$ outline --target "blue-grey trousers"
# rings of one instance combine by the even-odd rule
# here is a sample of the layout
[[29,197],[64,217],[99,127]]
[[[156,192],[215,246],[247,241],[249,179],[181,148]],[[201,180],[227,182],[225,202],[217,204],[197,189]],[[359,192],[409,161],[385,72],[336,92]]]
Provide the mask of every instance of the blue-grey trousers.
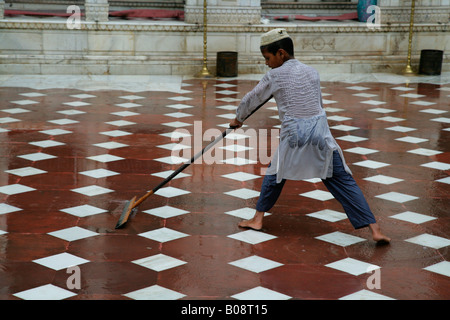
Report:
[[[341,158],[338,151],[334,151],[333,156],[333,177],[322,180],[329,191],[341,204],[352,226],[356,229],[362,228],[376,222],[375,218],[362,192],[351,175],[345,171]],[[255,210],[263,212],[267,212],[274,206],[280,195],[286,180],[284,179],[279,183],[276,182],[276,174],[274,175],[266,175],[264,178],[259,199]]]

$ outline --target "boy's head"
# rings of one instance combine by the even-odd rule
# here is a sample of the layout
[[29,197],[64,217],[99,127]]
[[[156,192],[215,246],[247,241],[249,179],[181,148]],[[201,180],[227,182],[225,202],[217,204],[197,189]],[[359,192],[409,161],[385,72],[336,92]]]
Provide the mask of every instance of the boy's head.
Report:
[[294,48],[292,39],[290,38],[285,29],[280,28],[274,29],[262,35],[261,38],[260,50],[264,57],[268,66],[272,68],[276,68],[282,65],[286,60],[294,58]]

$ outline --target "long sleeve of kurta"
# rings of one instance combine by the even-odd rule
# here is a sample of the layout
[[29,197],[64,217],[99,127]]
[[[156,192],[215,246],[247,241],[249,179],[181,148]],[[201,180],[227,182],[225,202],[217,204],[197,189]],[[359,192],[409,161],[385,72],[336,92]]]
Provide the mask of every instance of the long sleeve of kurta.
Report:
[[260,82],[256,85],[254,89],[247,93],[241,101],[236,113],[236,117],[238,121],[243,122],[247,116],[251,114],[257,107],[271,98],[273,89],[273,84],[270,80],[270,76],[268,72]]

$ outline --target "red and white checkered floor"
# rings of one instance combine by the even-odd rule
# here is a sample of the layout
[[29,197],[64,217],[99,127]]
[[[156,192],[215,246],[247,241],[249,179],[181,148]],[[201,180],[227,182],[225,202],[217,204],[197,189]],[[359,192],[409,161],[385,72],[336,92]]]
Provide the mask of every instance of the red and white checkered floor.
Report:
[[[193,131],[201,125],[201,133],[213,128],[220,133],[233,116],[239,100],[258,82],[242,78],[210,80],[148,77],[136,86],[120,77],[75,78],[65,85],[62,77],[3,77],[0,81],[0,137],[0,299],[288,299],[450,299],[450,102],[450,84],[400,80],[395,83],[380,81],[322,81],[322,90],[330,126],[383,231],[393,239],[389,246],[376,246],[367,229],[353,230],[338,202],[330,195],[320,180],[288,181],[276,205],[266,217],[263,232],[239,229],[239,220],[252,216],[267,163],[251,157],[251,152],[271,155],[270,145],[259,142],[255,151],[245,130],[267,131],[269,143],[279,125],[275,102],[270,102],[250,118],[242,132],[228,136],[222,146],[223,162],[193,164],[143,203],[122,229],[114,229],[126,201],[143,195],[179,167],[181,159],[171,156],[175,152],[188,154],[198,147],[199,135]],[[68,286],[73,265],[79,267],[79,287]],[[176,128],[182,128],[182,146],[172,139]]]

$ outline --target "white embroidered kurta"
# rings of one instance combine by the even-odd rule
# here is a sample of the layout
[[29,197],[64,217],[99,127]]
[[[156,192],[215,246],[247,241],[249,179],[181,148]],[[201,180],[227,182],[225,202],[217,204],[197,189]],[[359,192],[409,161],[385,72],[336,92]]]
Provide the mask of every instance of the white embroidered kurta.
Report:
[[277,183],[283,179],[294,180],[301,180],[313,178],[325,179],[331,177],[333,172],[333,151],[338,149],[346,171],[351,174],[350,170],[345,163],[342,151],[331,134],[322,102],[319,74],[315,69],[304,64],[295,59],[289,59],[281,66],[267,72],[260,82],[256,85],[254,89],[244,96],[236,112],[237,120],[242,121],[259,105],[273,96],[276,101],[281,122],[280,141],[277,151],[273,154],[271,165],[265,173],[269,175],[277,174]]

